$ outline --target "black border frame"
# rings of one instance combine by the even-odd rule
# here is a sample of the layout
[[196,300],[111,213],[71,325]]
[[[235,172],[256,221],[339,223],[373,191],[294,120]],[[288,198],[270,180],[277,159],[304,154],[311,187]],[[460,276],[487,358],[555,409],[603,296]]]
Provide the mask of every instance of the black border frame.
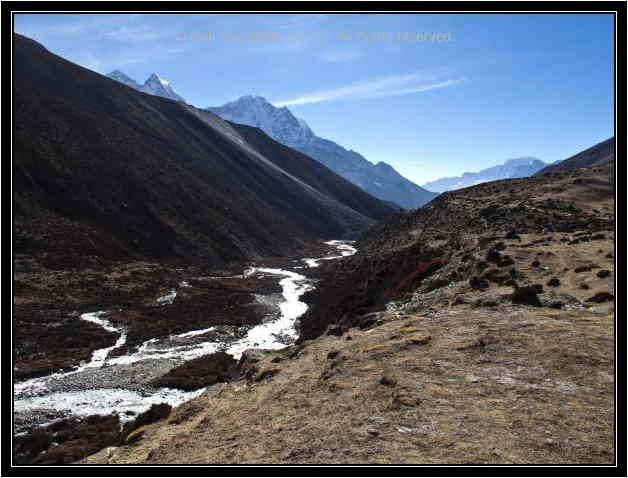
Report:
[[[151,2],[102,1],[84,2],[55,1],[49,2],[4,1],[1,6],[2,31],[0,38],[5,69],[11,56],[13,23],[13,12],[80,13],[165,13],[169,12],[192,13],[218,12],[227,13],[276,13],[409,13],[441,14],[452,13],[476,14],[559,13],[563,14],[596,13],[613,13],[616,19],[615,38],[615,62],[616,72],[615,95],[616,181],[621,178],[622,188],[616,190],[615,213],[616,223],[615,230],[626,231],[626,215],[617,216],[617,193],[620,189],[625,195],[626,124],[626,3],[606,1],[549,2],[531,1],[425,1],[312,2],[244,1],[235,2],[167,1]],[[5,439],[1,452],[1,476],[35,476],[41,474],[61,476],[111,476],[126,472],[131,474],[201,476],[209,474],[234,476],[268,473],[284,476],[300,475],[306,472],[320,473],[330,468],[339,473],[354,475],[375,475],[424,476],[480,474],[486,476],[528,476],[542,473],[559,476],[627,476],[625,449],[626,425],[626,355],[618,356],[619,349],[625,352],[626,322],[615,320],[616,405],[615,450],[616,465],[345,465],[208,465],[204,466],[184,465],[116,465],[12,466],[12,449],[8,446],[12,435],[12,407],[2,406],[2,435]],[[625,307],[625,301],[618,300],[618,284],[624,283],[619,292],[625,292],[625,270],[617,270],[617,252],[625,265],[625,243],[616,236],[615,249],[615,316],[622,317],[617,311],[617,305]],[[2,396],[8,396],[12,387],[12,370],[8,370],[7,363],[12,363],[12,352],[3,340],[1,374]],[[2,150],[4,158],[11,158],[11,122],[10,117],[2,126]],[[8,101],[11,96],[11,83],[5,73],[2,77],[2,98]],[[11,335],[9,321],[2,321],[2,337],[7,338]],[[2,171],[8,176],[10,162],[6,159],[2,163]],[[10,310],[8,300],[2,301],[5,311],[12,312],[12,296]],[[6,226],[9,221],[6,214],[2,223]],[[8,193],[5,187],[4,200],[8,201]],[[9,108],[3,108],[3,114],[8,114]],[[5,275],[3,285],[9,284]],[[8,295],[8,286],[2,289]],[[626,204],[623,194],[622,205]]]

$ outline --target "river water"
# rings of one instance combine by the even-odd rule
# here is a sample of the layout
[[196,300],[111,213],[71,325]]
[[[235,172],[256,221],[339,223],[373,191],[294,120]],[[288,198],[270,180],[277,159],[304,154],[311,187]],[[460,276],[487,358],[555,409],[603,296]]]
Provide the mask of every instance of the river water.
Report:
[[[203,393],[205,388],[189,392],[167,388],[156,388],[149,385],[151,381],[189,360],[222,350],[238,360],[244,351],[249,348],[280,349],[297,339],[296,320],[307,311],[307,305],[299,299],[306,292],[314,287],[312,281],[298,273],[282,269],[266,268],[249,268],[244,274],[250,277],[276,275],[282,288],[282,298],[279,317],[262,323],[249,329],[243,338],[236,338],[227,330],[220,330],[220,326],[190,331],[164,338],[148,340],[134,351],[126,355],[109,357],[110,352],[124,345],[126,341],[126,333],[107,320],[107,311],[85,312],[79,319],[94,323],[109,331],[119,333],[119,338],[113,346],[97,350],[93,354],[90,361],[69,372],[60,372],[14,384],[14,414],[30,425],[43,425],[52,415],[56,417],[118,414],[123,422],[148,409],[152,404],[165,403],[176,406]],[[340,254],[314,259],[301,259],[308,267],[318,267],[321,261],[338,259],[355,253],[356,249],[347,241],[330,241],[325,243],[336,248]],[[173,290],[165,296],[157,299],[157,303],[175,303],[177,292]],[[180,287],[188,287],[187,283],[181,283]]]

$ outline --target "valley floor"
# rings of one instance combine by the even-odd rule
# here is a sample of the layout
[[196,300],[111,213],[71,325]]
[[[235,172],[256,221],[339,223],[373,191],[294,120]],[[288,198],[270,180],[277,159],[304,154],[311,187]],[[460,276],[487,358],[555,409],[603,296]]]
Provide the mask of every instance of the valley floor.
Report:
[[612,237],[570,244],[530,233],[519,240],[506,241],[505,253],[514,258],[529,281],[546,283],[551,277],[560,277],[559,286],[544,286],[541,305],[512,304],[510,297],[511,288],[495,286],[483,291],[472,290],[465,281],[389,304],[386,311],[371,313],[361,327],[328,330],[327,335],[278,351],[258,353],[241,365],[245,379],[216,386],[171,412],[167,418],[136,430],[132,443],[103,450],[81,461],[88,464],[484,464],[612,464],[614,459],[614,302],[586,302],[599,291],[612,291],[612,273],[598,275],[598,271],[612,269]]
[[[238,360],[245,349],[256,347],[272,349],[293,343],[297,336],[293,321],[308,308],[299,298],[304,291],[312,287],[319,260],[299,258],[270,258],[246,264],[232,264],[220,269],[185,267],[143,262],[99,265],[86,269],[52,270],[21,256],[16,262],[16,293],[14,297],[14,458],[17,464],[58,464],[73,461],[117,441],[123,423],[131,422],[154,403],[179,404],[202,392],[204,387],[232,378]],[[307,250],[307,257],[339,258],[355,250],[341,241],[311,245]]]
[[352,329],[342,336],[328,336],[284,351],[267,353],[248,382],[222,384],[178,408],[166,420],[143,428],[140,441],[128,446],[103,450],[82,463],[185,463],[189,464],[302,463],[328,464],[337,463],[560,464],[611,463],[613,459],[614,384],[613,349],[613,312],[608,306],[573,312],[534,310],[524,306],[472,310],[459,306],[435,312],[412,314],[385,314],[383,325],[369,330]]

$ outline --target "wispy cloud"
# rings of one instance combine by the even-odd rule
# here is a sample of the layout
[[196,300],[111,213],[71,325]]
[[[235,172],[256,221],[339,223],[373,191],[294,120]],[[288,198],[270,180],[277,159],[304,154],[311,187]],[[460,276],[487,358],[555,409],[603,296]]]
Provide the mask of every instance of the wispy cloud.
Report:
[[423,92],[455,85],[467,80],[463,77],[456,77],[452,78],[436,77],[432,74],[418,73],[395,75],[370,79],[356,82],[343,86],[331,89],[312,92],[293,99],[274,103],[278,106],[288,106],[342,100],[375,98]]
[[415,93],[423,92],[446,87],[455,85],[466,81],[466,78],[462,77],[458,78],[447,79],[440,81],[428,83],[422,86],[413,87],[381,92],[376,93],[370,96],[372,97],[393,96]]

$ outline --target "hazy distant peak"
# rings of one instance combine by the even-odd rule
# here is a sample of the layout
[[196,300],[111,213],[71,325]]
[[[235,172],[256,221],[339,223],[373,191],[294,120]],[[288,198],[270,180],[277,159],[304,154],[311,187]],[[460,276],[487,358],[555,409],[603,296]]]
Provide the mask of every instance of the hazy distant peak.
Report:
[[265,97],[256,95],[245,95],[229,103],[251,103],[266,104],[270,105],[270,103]]
[[460,176],[443,178],[423,184],[426,189],[436,192],[441,192],[463,188],[490,181],[515,178],[526,177],[530,176],[548,165],[538,158],[527,156],[526,157],[514,158],[509,159],[503,164],[498,165],[475,172],[465,172]]
[[121,71],[116,69],[107,75],[106,76],[117,81],[135,89],[139,89],[141,85],[133,79]]
[[169,83],[168,81],[160,77],[160,75],[156,73],[152,73],[147,80],[146,83],[151,82],[157,82],[163,85],[168,85]]
[[534,157],[528,156],[525,157],[515,158],[508,159],[505,163],[505,165],[532,165],[536,163],[541,163],[545,165],[540,159]]
[[177,93],[167,80],[163,78],[157,73],[152,73],[148,78],[143,85],[141,85],[121,71],[116,69],[107,75],[106,76],[135,89],[142,92],[178,101],[185,102],[185,99],[179,95]]

